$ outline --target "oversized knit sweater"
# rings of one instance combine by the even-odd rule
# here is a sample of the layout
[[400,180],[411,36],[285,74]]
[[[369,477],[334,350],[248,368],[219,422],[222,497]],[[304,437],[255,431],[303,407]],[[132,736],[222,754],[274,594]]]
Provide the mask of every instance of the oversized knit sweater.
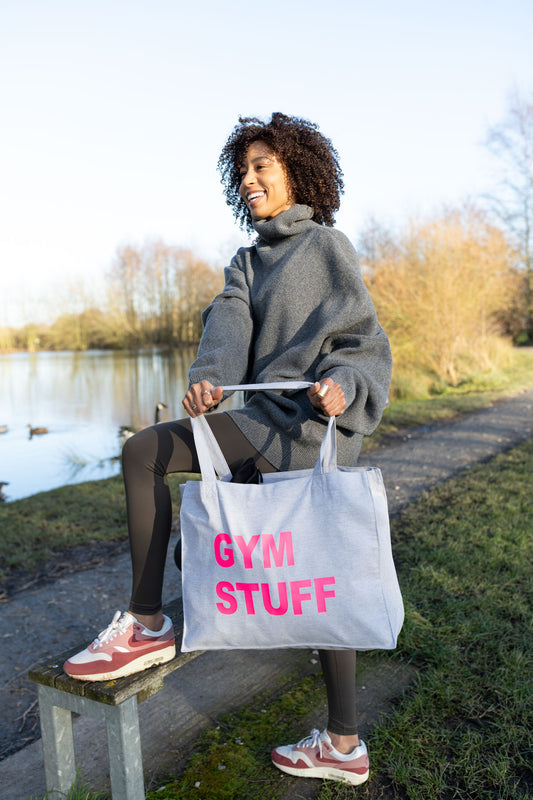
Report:
[[[190,384],[208,379],[214,386],[289,380],[322,381],[327,375],[341,385],[348,406],[337,421],[338,463],[349,466],[356,463],[363,436],[371,433],[378,424],[387,401],[391,369],[391,357],[388,339],[378,323],[373,305],[362,279],[355,250],[347,238],[337,230],[312,222],[312,208],[304,205],[295,205],[272,219],[256,221],[254,227],[259,236],[254,245],[239,249],[225,273],[225,288],[202,313],[204,329],[197,356],[189,372]],[[313,408],[305,391],[256,392],[245,395],[245,407],[228,412],[243,434],[264,457],[278,469],[300,469],[315,466],[328,418]]]

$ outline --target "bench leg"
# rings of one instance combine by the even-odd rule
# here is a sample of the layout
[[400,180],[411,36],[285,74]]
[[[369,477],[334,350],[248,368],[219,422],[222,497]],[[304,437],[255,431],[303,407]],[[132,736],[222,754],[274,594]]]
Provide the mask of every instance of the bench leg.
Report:
[[91,716],[105,722],[107,733],[112,800],[145,800],[143,771],[137,697],[133,696],[117,706],[109,706],[84,697],[66,694],[54,688],[38,685],[42,740],[47,792],[55,791],[67,794],[77,778],[75,759],[71,712]]
[[39,685],[38,691],[42,741],[45,770],[46,787],[48,792],[55,790],[61,792],[68,793],[76,778],[76,774],[71,711],[54,705],[55,690],[50,691],[47,687]]
[[109,756],[111,788],[113,800],[145,800],[141,744],[138,714],[138,703],[135,695],[117,706],[111,707],[105,707],[105,711]]

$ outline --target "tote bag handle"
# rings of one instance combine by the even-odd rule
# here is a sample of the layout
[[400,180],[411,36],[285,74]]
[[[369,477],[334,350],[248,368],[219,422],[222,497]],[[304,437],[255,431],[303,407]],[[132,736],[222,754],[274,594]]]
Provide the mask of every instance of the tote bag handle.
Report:
[[[204,416],[199,416],[191,419],[191,424],[203,482],[214,483],[217,475],[222,481],[231,481],[232,474],[215,437]],[[321,446],[320,454],[314,469],[317,473],[330,472],[335,472],[337,468],[336,437],[336,424],[335,417],[330,417],[327,428]],[[229,385],[220,387],[225,391],[295,390],[306,389],[314,385],[314,382],[300,381],[286,381],[257,384]]]

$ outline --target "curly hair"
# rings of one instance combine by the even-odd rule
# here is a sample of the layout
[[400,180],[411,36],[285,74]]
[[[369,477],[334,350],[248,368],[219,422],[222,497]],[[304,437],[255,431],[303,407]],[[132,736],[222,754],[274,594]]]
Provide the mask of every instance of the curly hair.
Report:
[[218,165],[227,205],[232,208],[234,215],[241,228],[253,232],[252,216],[239,192],[241,181],[240,170],[249,146],[252,142],[261,141],[271,148],[283,167],[289,187],[290,195],[294,202],[308,205],[314,210],[313,221],[326,226],[333,226],[335,214],[339,208],[341,195],[345,189],[337,153],[330,140],[320,133],[317,125],[307,120],[275,112],[268,123],[254,117],[239,117],[239,123],[235,126],[220,155]]

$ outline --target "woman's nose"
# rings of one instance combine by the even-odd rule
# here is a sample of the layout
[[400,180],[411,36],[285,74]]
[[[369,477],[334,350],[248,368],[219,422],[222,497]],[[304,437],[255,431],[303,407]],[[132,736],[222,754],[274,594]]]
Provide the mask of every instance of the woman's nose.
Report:
[[241,181],[243,185],[249,185],[253,182],[254,178],[253,171],[249,169],[247,172],[242,175],[242,177]]

